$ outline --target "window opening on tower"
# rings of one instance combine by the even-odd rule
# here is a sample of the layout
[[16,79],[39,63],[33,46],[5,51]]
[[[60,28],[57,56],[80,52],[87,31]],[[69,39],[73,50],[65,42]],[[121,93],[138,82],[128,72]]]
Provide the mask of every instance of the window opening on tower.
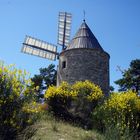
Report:
[[66,61],[63,61],[62,64],[62,69],[66,68]]

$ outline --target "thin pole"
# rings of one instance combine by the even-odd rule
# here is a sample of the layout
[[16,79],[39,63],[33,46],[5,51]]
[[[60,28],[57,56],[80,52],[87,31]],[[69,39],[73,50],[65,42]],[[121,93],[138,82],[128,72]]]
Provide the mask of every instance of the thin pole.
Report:
[[85,14],[86,14],[84,9],[83,12],[83,21],[85,21]]
[[65,48],[65,38],[66,26],[66,13],[67,15],[66,11],[65,14],[64,24],[64,28],[63,41],[63,51]]

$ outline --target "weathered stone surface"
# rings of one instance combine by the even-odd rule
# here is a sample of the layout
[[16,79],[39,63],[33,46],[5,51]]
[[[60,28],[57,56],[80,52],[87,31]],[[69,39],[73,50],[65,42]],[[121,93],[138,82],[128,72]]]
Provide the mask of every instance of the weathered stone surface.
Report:
[[[100,49],[96,48],[91,49],[87,48],[75,48],[77,49],[72,49],[63,51],[60,55],[59,58],[59,62],[57,78],[57,85],[59,85],[62,81],[66,81],[71,84],[75,83],[76,81],[80,81],[89,80],[98,85],[99,85],[105,94],[108,94],[109,88],[109,57],[108,53],[107,53]],[[66,63],[66,67],[64,69],[62,66],[63,61],[67,62]]]

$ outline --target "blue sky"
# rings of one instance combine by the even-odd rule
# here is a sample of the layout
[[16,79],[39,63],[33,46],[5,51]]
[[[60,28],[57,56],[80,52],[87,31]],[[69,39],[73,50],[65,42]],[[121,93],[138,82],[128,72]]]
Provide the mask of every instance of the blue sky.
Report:
[[6,64],[16,64],[16,68],[25,69],[33,75],[38,73],[39,68],[47,66],[52,63],[57,65],[58,61],[51,61],[37,57],[24,54],[20,52],[25,35],[29,35],[51,43],[57,44],[58,19],[58,15],[59,11],[66,11],[72,13],[72,26],[71,39],[80,26],[82,22],[83,18],[83,10],[87,11],[86,12],[86,22],[100,43],[104,50],[110,54],[110,84],[114,86],[117,90],[117,86],[113,82],[121,77],[121,73],[117,70],[117,66],[119,66],[123,69],[127,69],[131,60],[140,59],[140,0],[77,0],[0,0],[0,60],[4,60]]

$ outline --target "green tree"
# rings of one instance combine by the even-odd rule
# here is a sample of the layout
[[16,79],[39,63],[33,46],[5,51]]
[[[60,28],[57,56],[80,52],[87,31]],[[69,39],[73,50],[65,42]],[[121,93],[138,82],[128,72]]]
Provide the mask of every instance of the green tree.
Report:
[[135,59],[137,60],[132,60],[130,64],[130,68],[129,66],[128,70],[122,71],[121,70],[122,74],[123,77],[122,78],[114,82],[118,85],[119,85],[120,88],[119,91],[125,91],[129,89],[136,90],[134,91],[139,92],[140,90],[140,59]]
[[111,94],[114,90],[114,87],[112,86],[111,87],[110,85],[109,90]]
[[55,65],[51,64],[46,68],[41,68],[39,69],[40,73],[41,74],[36,75],[35,74],[33,78],[30,79],[33,81],[35,87],[39,86],[38,87],[38,99],[42,98],[44,97],[43,92],[43,90],[45,90],[51,85],[56,85],[56,77],[57,71],[55,69]]

